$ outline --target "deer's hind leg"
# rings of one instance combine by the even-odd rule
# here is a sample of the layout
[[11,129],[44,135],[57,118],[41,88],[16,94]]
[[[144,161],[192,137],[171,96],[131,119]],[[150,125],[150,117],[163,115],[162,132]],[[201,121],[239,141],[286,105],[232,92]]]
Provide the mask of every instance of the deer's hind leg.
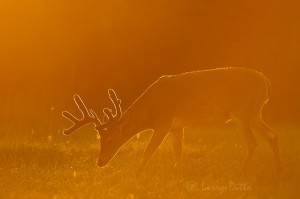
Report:
[[281,172],[281,163],[279,151],[278,141],[278,137],[276,133],[266,125],[259,114],[258,116],[251,120],[251,121],[250,125],[253,130],[254,131],[259,133],[264,138],[267,140],[272,148],[274,156],[276,170],[279,175]]
[[255,137],[250,127],[250,123],[249,122],[248,117],[237,117],[232,115],[232,118],[236,125],[237,129],[243,133],[244,134],[247,146],[247,152],[243,165],[242,170],[246,175],[249,169],[250,162],[252,161],[253,155],[257,146],[257,142]]
[[175,164],[178,169],[181,165],[182,154],[183,140],[184,129],[183,128],[179,128],[177,129],[173,129],[172,128],[171,133],[173,140],[173,148],[175,156]]

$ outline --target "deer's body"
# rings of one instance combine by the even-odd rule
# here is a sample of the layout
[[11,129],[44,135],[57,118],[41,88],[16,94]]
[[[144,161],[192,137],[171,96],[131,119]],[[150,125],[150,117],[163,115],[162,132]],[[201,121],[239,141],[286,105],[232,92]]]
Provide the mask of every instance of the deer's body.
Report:
[[274,152],[277,170],[280,171],[280,161],[276,134],[263,123],[261,116],[261,110],[269,98],[270,83],[266,77],[257,71],[241,68],[221,68],[219,69],[190,72],[177,75],[161,77],[146,90],[113,125],[99,135],[101,135],[101,150],[98,162],[99,166],[105,166],[113,158],[124,143],[125,143],[138,133],[149,128],[153,130],[153,134],[148,146],[145,151],[142,164],[140,168],[142,170],[152,155],[154,153],[168,133],[172,134],[174,138],[173,144],[176,157],[176,162],[180,164],[182,149],[183,129],[187,126],[197,123],[221,123],[233,119],[238,126],[244,132],[249,150],[245,161],[244,168],[246,171],[256,146],[256,142],[253,132],[257,131],[270,142]]
[[249,69],[233,68],[225,68],[212,70],[191,72],[172,76],[164,76],[160,78],[147,89],[142,95],[123,115],[123,117],[136,117],[134,120],[139,123],[145,123],[145,127],[153,128],[153,125],[163,119],[165,120],[172,121],[170,128],[181,128],[196,122],[198,123],[215,122],[224,122],[231,118],[230,114],[250,114],[254,111],[260,112],[262,107],[268,99],[269,82],[267,78],[260,73]]

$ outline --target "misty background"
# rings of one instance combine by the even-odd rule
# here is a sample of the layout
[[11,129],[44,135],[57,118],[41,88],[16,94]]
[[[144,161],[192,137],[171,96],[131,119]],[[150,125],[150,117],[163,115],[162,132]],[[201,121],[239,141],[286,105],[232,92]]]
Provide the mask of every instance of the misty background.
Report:
[[162,75],[227,66],[236,66],[252,68],[263,72],[270,80],[272,84],[271,99],[263,111],[265,120],[272,125],[296,125],[300,120],[300,96],[299,92],[300,80],[300,24],[299,3],[295,1],[261,0],[245,1],[232,0],[222,1],[200,0],[178,0],[174,1],[158,0],[151,1],[123,0],[89,0],[83,1],[55,0],[51,1],[41,0],[1,0],[0,5],[0,129],[3,133],[14,130],[28,132],[35,130],[56,132],[69,125],[68,121],[60,116],[63,109],[78,113],[72,99],[74,93],[81,94],[88,106],[100,113],[103,107],[112,106],[107,95],[107,89],[114,88],[121,99],[124,110],[153,82]]

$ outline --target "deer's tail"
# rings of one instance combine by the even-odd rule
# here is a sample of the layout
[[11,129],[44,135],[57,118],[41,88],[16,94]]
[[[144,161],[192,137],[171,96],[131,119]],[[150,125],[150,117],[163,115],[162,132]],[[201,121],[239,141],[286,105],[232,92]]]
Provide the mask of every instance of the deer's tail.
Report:
[[267,89],[266,87],[267,93],[267,97],[265,102],[266,104],[269,100],[271,93],[271,84],[270,80],[266,77],[265,78],[266,85]]

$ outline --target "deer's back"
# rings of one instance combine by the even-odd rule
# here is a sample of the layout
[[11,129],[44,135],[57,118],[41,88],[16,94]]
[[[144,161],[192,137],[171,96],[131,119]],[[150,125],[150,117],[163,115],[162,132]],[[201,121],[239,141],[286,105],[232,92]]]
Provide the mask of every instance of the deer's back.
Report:
[[257,106],[258,110],[268,99],[268,87],[269,87],[267,78],[259,72],[250,69],[238,68],[221,68],[211,70],[190,72],[171,76],[163,76],[148,89],[143,95],[144,100],[149,112],[155,115],[161,115],[162,113],[172,115],[172,117],[195,117],[193,116],[206,117],[207,115],[222,114],[237,111],[241,111],[248,108],[250,110]]

